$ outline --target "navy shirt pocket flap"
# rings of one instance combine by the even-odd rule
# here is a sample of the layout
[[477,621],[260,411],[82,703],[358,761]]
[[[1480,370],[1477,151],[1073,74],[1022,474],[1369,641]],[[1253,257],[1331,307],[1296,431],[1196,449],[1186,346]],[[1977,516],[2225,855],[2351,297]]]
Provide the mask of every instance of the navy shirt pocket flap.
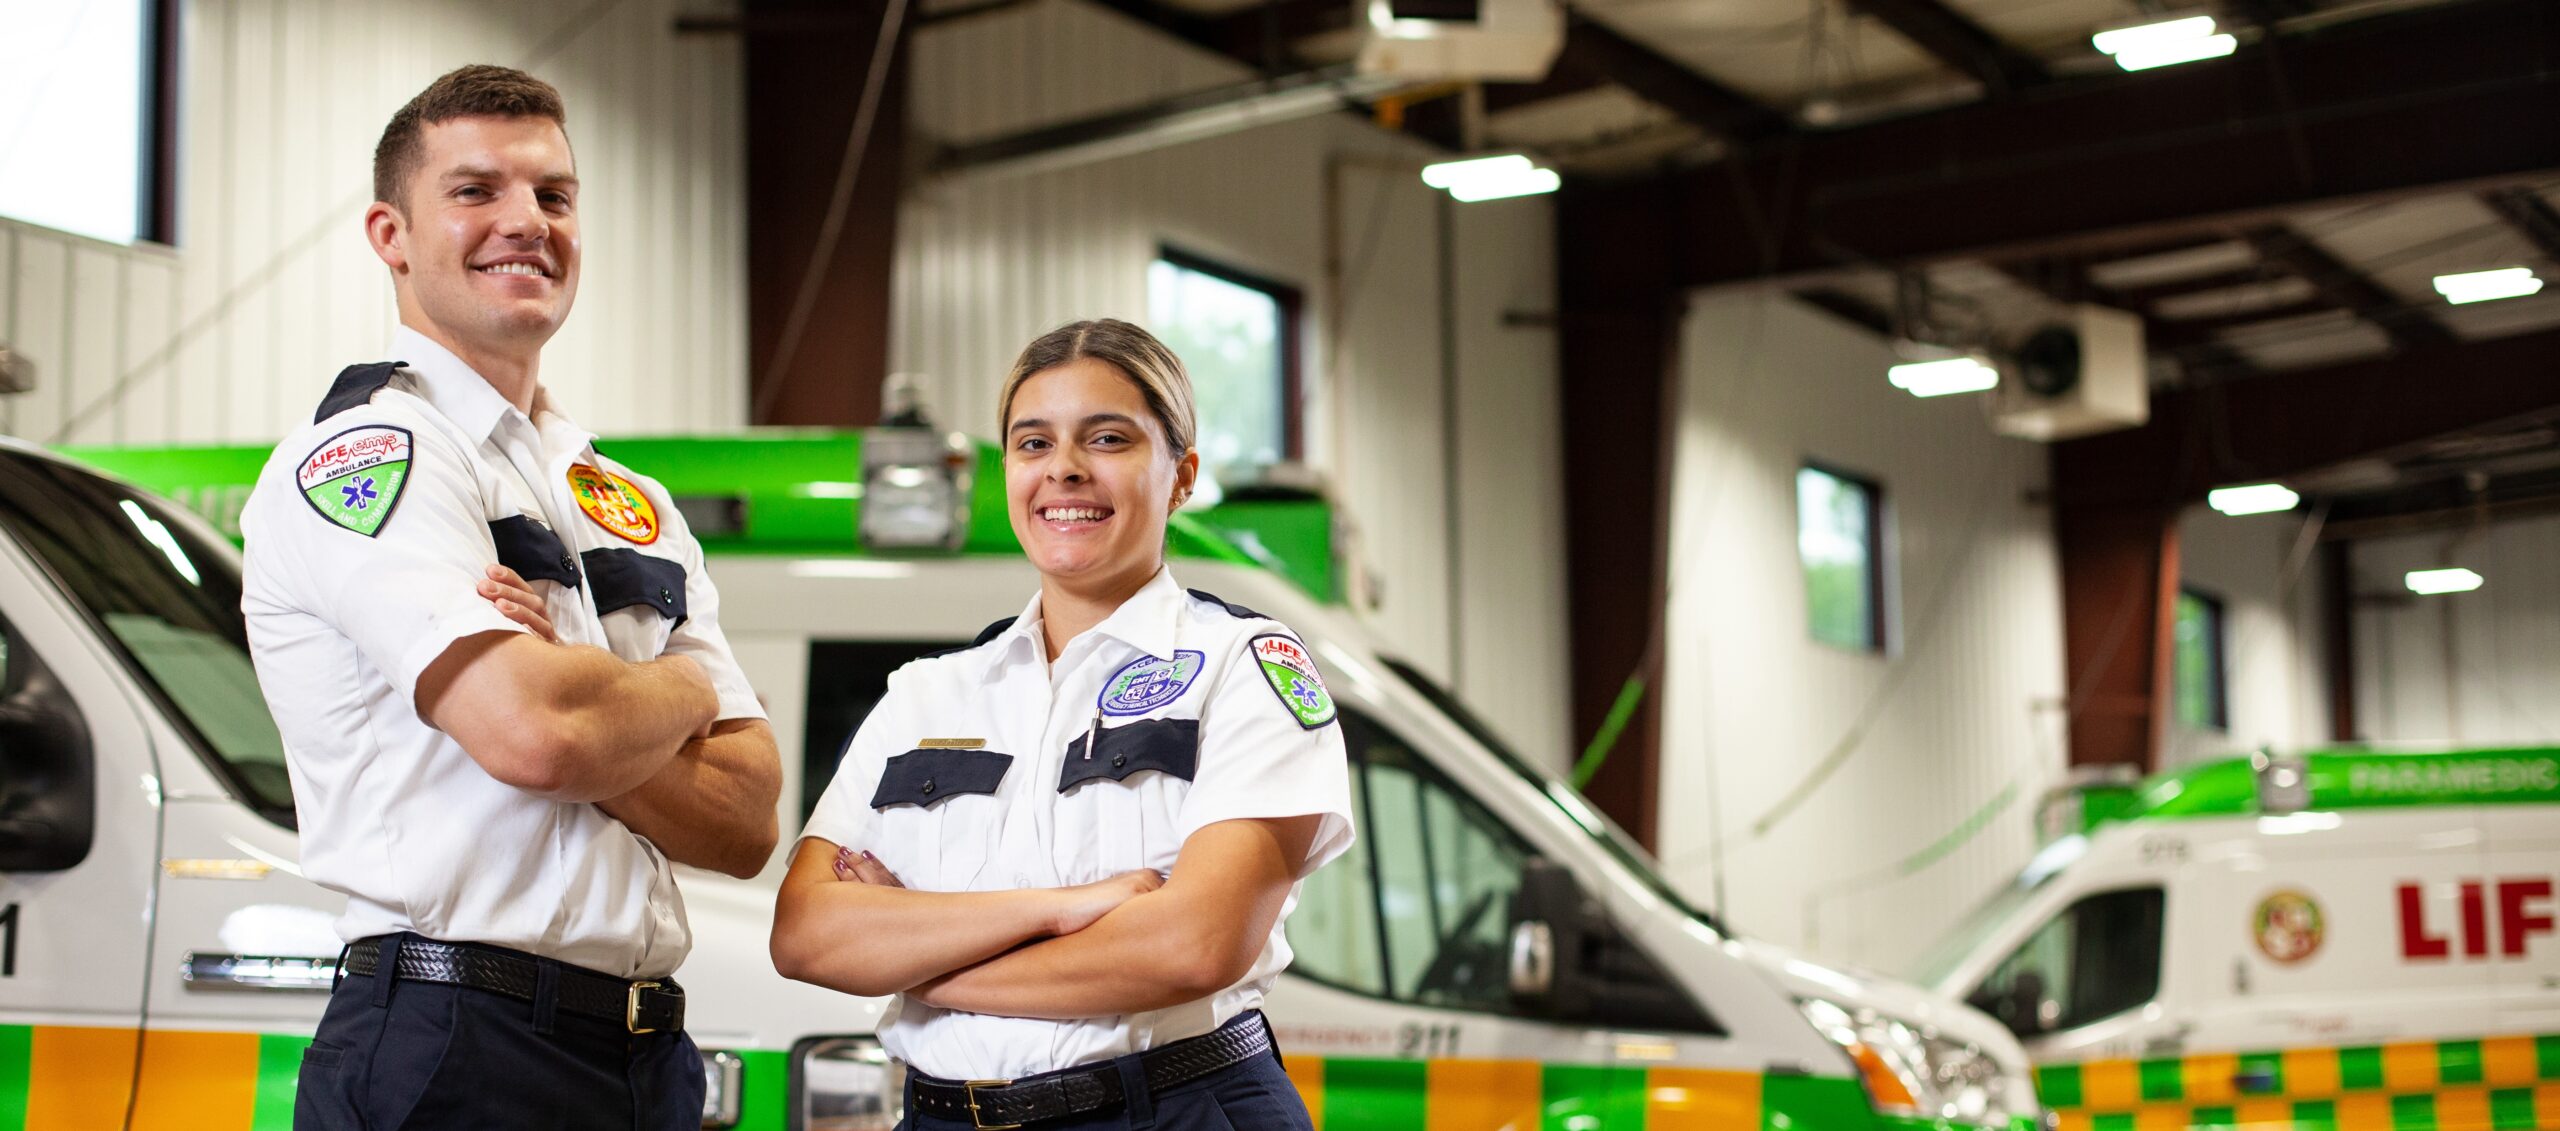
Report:
[[577,561],[552,529],[529,516],[516,515],[491,521],[489,526],[499,563],[528,581],[550,580],[572,588],[579,584],[580,574]]
[[929,808],[958,794],[995,794],[1014,756],[985,749],[917,749],[889,758],[870,804],[876,810],[906,803]]
[[650,556],[628,548],[587,549],[582,556],[599,616],[636,605],[647,605],[666,619],[681,625],[688,615],[685,587],[686,572],[682,565],[672,560]]
[[1085,756],[1085,737],[1070,742],[1058,785],[1061,793],[1087,780],[1106,777],[1120,782],[1143,770],[1155,770],[1189,782],[1195,780],[1199,753],[1199,721],[1195,719],[1151,719],[1099,730],[1098,748],[1090,759]]

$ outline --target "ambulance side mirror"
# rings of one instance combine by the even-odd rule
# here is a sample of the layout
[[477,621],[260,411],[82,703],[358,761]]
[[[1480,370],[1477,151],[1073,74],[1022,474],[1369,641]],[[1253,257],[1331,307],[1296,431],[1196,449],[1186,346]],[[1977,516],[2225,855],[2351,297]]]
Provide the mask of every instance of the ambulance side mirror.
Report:
[[1993,1017],[2019,1037],[2032,1037],[2047,1031],[2043,1010],[2045,995],[2044,981],[2040,972],[2033,970],[2018,970],[2005,986],[1996,988],[1987,985],[1978,989],[1967,998],[1967,1004]]
[[1514,1004],[1529,1014],[1568,1019],[1587,1014],[1590,1003],[1588,974],[1582,967],[1587,944],[1599,922],[1599,909],[1591,903],[1568,868],[1534,857],[1523,864],[1520,886],[1511,901],[1507,980]]

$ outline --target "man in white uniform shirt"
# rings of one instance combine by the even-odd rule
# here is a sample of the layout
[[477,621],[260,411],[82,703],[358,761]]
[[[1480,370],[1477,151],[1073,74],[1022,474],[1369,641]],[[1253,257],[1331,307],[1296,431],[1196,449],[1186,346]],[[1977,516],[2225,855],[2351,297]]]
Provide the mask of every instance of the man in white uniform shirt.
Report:
[[468,66],[438,79],[393,118],[377,150],[367,238],[393,277],[399,316],[390,361],[343,371],[308,426],[276,448],[243,515],[247,568],[243,605],[261,686],[283,732],[297,803],[305,874],[348,896],[343,973],[300,1070],[296,1128],[696,1128],[705,1080],[671,975],[691,945],[672,862],[751,877],[774,848],[780,759],[765,717],[724,639],[699,547],[661,487],[604,457],[542,391],[539,352],[569,313],[578,281],[577,182],[558,92],[521,71]]

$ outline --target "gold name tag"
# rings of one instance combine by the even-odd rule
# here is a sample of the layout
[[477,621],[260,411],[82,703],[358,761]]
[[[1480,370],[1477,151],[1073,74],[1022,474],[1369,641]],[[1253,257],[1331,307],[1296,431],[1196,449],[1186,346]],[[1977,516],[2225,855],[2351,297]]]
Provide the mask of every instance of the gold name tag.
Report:
[[974,749],[986,747],[986,740],[982,738],[923,738],[918,743],[918,749]]

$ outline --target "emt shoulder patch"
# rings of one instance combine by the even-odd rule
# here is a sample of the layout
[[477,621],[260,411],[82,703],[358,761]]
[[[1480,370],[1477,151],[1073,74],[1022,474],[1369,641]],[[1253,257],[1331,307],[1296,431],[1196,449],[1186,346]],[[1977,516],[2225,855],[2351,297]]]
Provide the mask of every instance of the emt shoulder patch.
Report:
[[344,528],[368,537],[376,537],[392,516],[415,454],[412,433],[394,426],[378,425],[349,429],[324,440],[298,466],[298,485],[304,498],[320,516]]
[[1311,655],[1300,641],[1285,633],[1266,633],[1251,638],[1247,648],[1283,705],[1304,729],[1318,729],[1334,721],[1336,710]]

